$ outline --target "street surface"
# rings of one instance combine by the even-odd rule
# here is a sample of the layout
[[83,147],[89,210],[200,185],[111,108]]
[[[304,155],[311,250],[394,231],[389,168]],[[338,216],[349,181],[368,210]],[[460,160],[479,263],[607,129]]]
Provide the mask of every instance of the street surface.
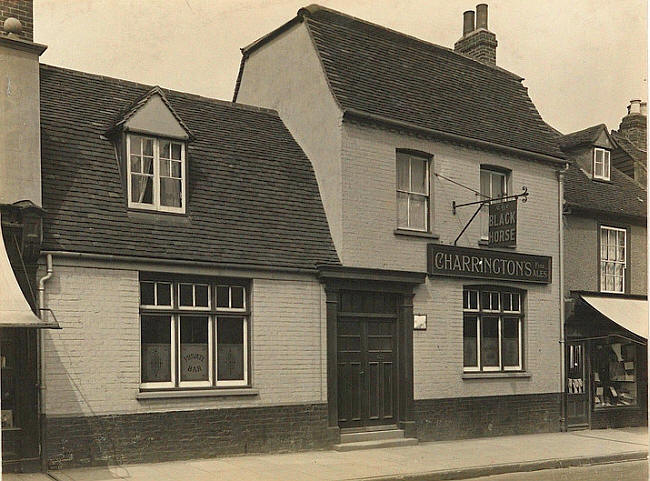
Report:
[[538,471],[526,473],[515,473],[469,479],[465,481],[648,481],[648,461],[633,461],[631,462],[625,462],[593,466]]

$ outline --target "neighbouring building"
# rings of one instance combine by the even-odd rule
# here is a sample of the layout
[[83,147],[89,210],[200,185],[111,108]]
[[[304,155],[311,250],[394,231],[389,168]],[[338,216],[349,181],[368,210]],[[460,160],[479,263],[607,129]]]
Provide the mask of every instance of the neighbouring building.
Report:
[[[15,19],[8,19],[0,39],[0,65],[7,69],[0,80],[0,179],[4,243],[0,243],[0,301],[5,302],[5,286],[11,286],[18,315],[0,305],[0,328],[20,314],[39,325],[56,319],[61,329],[17,334],[12,338],[2,329],[2,422],[4,470],[22,470],[92,465],[165,460],[237,453],[320,448],[333,443],[327,421],[325,295],[316,267],[339,265],[311,163],[274,111],[40,64],[38,57],[45,47],[35,44]],[[1,0],[0,12],[10,18],[15,2]],[[43,208],[42,238],[31,220]],[[35,311],[47,310],[42,322],[28,309],[26,296]],[[30,10],[21,11],[27,26]],[[36,285],[42,301],[36,308]],[[15,268],[8,268],[7,251]]]
[[327,297],[327,395],[329,428],[337,434],[398,425],[408,437],[429,440],[561,430],[561,395],[563,391],[560,270],[559,257],[561,210],[559,174],[566,162],[551,128],[541,119],[520,77],[496,65],[496,37],[488,28],[486,4],[464,13],[463,35],[452,50],[316,5],[300,9],[294,18],[244,49],[234,101],[275,109],[313,163],[332,235],[342,266],[320,270]]
[[[571,161],[565,180],[564,233],[566,366],[565,418],[567,429],[617,427],[647,424],[647,348],[648,326],[647,282],[647,192],[639,177],[641,171],[645,177],[645,159],[646,117],[637,112],[624,118],[618,133],[609,133],[606,126],[602,124],[559,137],[560,146]],[[623,126],[635,124],[636,135],[632,136]],[[632,101],[629,112],[638,101]]]
[[633,99],[627,109],[627,115],[621,120],[618,131],[612,130],[611,135],[618,148],[613,151],[611,159],[612,165],[644,186],[648,185],[647,184],[647,102],[643,102],[637,99]]

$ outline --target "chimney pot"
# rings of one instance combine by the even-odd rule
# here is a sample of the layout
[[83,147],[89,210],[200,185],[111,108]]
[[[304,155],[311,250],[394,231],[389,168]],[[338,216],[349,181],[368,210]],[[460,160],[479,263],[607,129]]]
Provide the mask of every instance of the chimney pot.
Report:
[[476,29],[482,28],[488,30],[488,4],[480,4],[476,6]]
[[641,100],[639,99],[632,99],[631,101],[630,99],[630,104],[627,109],[628,111],[628,115],[633,114],[640,114],[641,112]]
[[463,36],[464,36],[474,31],[475,27],[475,12],[472,10],[468,10],[463,13]]

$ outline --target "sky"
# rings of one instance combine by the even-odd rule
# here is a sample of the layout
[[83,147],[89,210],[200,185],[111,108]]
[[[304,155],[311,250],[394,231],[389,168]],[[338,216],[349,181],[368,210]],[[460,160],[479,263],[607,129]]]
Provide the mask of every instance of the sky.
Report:
[[[241,57],[240,49],[294,17],[298,9],[310,3],[293,0],[34,0],[34,40],[49,46],[40,59],[43,63],[155,85],[225,100],[231,100]],[[564,134],[601,123],[616,130],[631,98],[647,99],[647,1],[643,0],[489,0],[489,28],[498,37],[497,64],[525,78],[524,83],[544,120]],[[475,7],[477,1],[455,0],[318,0],[322,5],[440,45],[451,47],[462,34],[462,12]]]

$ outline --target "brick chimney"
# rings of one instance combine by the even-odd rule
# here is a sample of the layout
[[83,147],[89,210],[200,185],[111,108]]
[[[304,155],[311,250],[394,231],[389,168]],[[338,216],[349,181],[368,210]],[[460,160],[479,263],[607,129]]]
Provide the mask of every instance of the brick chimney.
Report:
[[[496,39],[496,35],[488,30],[488,4],[480,4],[476,6],[476,15],[472,10],[464,12],[463,17],[463,36],[454,45],[455,51],[469,56],[484,63],[492,65],[496,65],[496,48],[498,43]],[[474,27],[474,18],[476,18],[476,24]]]
[[22,26],[22,31],[18,36],[24,40],[33,41],[33,0],[0,0],[0,29],[7,18],[15,18],[21,22]]
[[643,102],[639,99],[632,99],[627,108],[627,114],[620,122],[618,133],[625,137],[637,147],[642,150],[646,150],[647,136],[647,102]]
[[[31,201],[35,206],[41,207],[40,114],[40,103],[39,58],[47,46],[34,43],[32,39],[32,2],[23,0],[0,0],[0,73],[0,154],[0,204],[11,204],[24,200]],[[24,23],[15,16],[21,16],[30,27],[26,31]]]

